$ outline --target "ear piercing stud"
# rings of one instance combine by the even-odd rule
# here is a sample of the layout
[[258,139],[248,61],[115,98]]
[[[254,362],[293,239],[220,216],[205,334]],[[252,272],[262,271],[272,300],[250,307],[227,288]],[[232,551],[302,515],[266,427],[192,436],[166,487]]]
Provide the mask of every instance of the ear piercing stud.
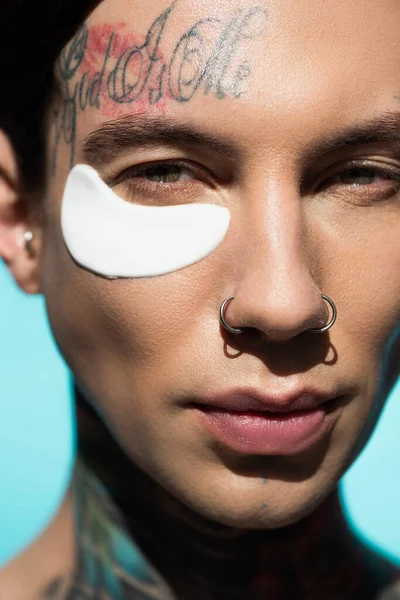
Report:
[[33,233],[31,231],[27,231],[24,233],[24,237],[25,249],[28,254],[32,254],[33,252],[32,241],[33,237]]

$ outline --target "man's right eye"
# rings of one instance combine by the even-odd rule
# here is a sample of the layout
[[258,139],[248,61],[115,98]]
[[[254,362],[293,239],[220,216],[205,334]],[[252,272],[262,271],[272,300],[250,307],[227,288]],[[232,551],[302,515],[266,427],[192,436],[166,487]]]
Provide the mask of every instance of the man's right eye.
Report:
[[136,178],[143,178],[150,182],[166,184],[171,183],[177,183],[185,181],[189,181],[194,178],[193,174],[189,169],[185,168],[181,165],[172,163],[160,163],[131,170],[129,177],[129,179]]

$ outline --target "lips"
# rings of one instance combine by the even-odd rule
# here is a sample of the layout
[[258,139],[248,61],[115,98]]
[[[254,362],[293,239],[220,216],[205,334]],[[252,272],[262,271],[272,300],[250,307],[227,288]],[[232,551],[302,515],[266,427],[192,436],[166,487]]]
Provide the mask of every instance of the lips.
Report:
[[234,412],[243,412],[250,411],[255,412],[262,411],[286,413],[314,409],[334,398],[338,394],[327,394],[311,390],[302,390],[296,393],[286,394],[265,395],[257,391],[236,389],[226,392],[207,396],[201,399],[201,404],[212,407]]
[[313,446],[326,436],[334,424],[336,416],[334,411],[337,394],[328,394],[305,389],[290,395],[285,394],[265,395],[256,391],[238,389],[204,397],[192,406],[211,435],[230,448],[239,452],[249,454],[276,455],[290,455],[302,452]]

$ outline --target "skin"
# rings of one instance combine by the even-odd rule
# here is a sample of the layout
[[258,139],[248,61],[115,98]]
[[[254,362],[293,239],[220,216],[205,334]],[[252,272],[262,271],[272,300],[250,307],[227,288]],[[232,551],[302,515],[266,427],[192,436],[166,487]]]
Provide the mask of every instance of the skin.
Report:
[[[269,579],[270,598],[334,598],[332,589],[309,594],[300,573],[316,574],[315,547],[326,560],[345,528],[335,492],[337,482],[367,440],[398,373],[399,343],[396,331],[400,318],[400,243],[400,138],[361,144],[309,156],[310,148],[346,130],[391,112],[399,114],[400,58],[398,43],[399,4],[394,0],[323,3],[313,0],[243,4],[242,37],[223,43],[231,61],[208,65],[207,75],[190,99],[182,100],[182,83],[173,67],[166,84],[155,68],[138,98],[125,103],[117,62],[130,44],[137,44],[166,73],[177,44],[199,19],[220,19],[205,26],[199,56],[203,62],[224,30],[240,22],[228,0],[210,4],[183,0],[173,5],[157,0],[142,11],[130,2],[103,0],[61,58],[56,70],[60,89],[50,109],[48,121],[48,179],[39,220],[20,210],[22,200],[14,186],[4,181],[1,192],[0,251],[23,290],[44,293],[54,336],[84,395],[94,405],[131,461],[120,481],[131,481],[140,505],[155,488],[163,501],[148,512],[148,527],[158,509],[165,524],[180,522],[192,535],[199,518],[204,535],[204,553],[183,544],[177,562],[191,551],[200,572],[210,573],[210,548],[224,542],[225,531],[234,532],[240,561],[249,535],[257,535],[257,549],[264,548],[267,557],[280,556],[268,573],[294,573],[292,583],[274,589]],[[88,161],[128,201],[147,203],[211,202],[230,208],[232,222],[223,244],[205,260],[164,277],[109,281],[77,267],[65,247],[59,225],[63,188],[71,165]],[[240,454],[216,442],[184,399],[243,385],[274,393],[310,388],[344,397],[335,410],[333,424],[323,441],[295,456]],[[157,142],[117,151],[112,160],[87,143],[105,123],[139,124],[151,131],[151,119],[167,119],[201,129],[229,146],[230,153],[183,143]],[[187,183],[147,184],[141,178],[123,179],[120,174],[135,164],[180,159],[194,172]],[[188,572],[178,581],[172,563],[163,567],[145,533],[132,521],[143,547],[180,598],[195,586]],[[327,317],[320,293],[328,294],[337,304],[338,320],[327,336],[316,336],[306,331],[323,325]],[[219,328],[218,310],[223,298],[235,296],[226,314],[229,323],[246,329],[245,335],[234,338]],[[333,530],[310,535],[297,568],[296,544],[326,518]],[[4,168],[15,181],[17,174],[11,144],[2,136]],[[145,35],[159,16],[164,27],[155,55]],[[76,94],[103,72],[103,83],[86,103]],[[34,253],[26,253],[21,240],[26,227],[34,231]],[[357,546],[349,537],[336,568],[342,568]],[[339,597],[354,597],[351,574]],[[363,552],[359,550],[364,582],[370,577]],[[355,167],[379,170],[369,181],[370,172],[351,172]],[[208,521],[217,522],[222,529],[210,534]],[[218,598],[210,575],[207,594]],[[283,528],[281,541],[272,531]],[[385,31],[385,44],[376,43]],[[128,501],[124,512],[130,518]]]

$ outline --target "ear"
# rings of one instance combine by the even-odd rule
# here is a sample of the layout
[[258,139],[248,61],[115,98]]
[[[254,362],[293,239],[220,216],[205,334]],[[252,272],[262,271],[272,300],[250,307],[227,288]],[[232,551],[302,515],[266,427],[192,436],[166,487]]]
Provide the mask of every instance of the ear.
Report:
[[[20,288],[27,293],[32,294],[40,292],[38,261],[39,261],[39,231],[29,219],[27,203],[21,192],[21,184],[19,177],[16,157],[9,139],[4,132],[0,129],[0,254]],[[33,238],[28,250],[26,247],[24,236],[26,231],[32,231]]]

